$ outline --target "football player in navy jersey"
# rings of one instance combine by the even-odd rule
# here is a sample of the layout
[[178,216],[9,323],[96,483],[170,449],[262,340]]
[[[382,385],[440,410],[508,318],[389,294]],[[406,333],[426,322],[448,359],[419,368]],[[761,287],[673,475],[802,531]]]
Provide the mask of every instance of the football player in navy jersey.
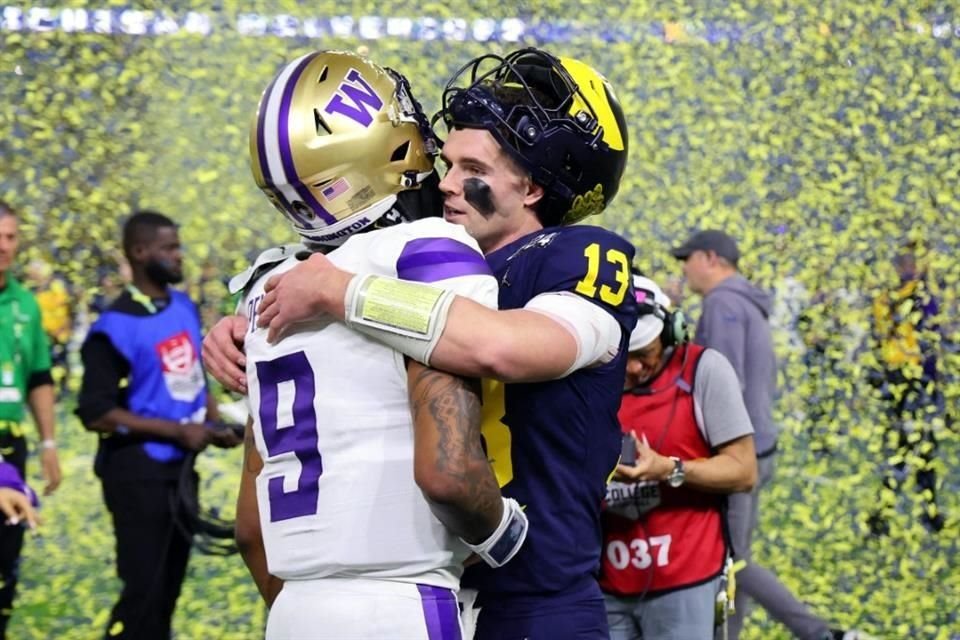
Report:
[[[634,250],[625,239],[599,227],[573,224],[602,211],[616,193],[626,164],[627,142],[623,113],[607,81],[587,64],[534,49],[521,49],[502,57],[489,55],[470,61],[451,81],[444,92],[442,118],[449,132],[441,155],[448,169],[441,183],[445,219],[464,226],[478,242],[500,284],[499,312],[457,296],[449,305],[423,310],[415,293],[392,298],[369,284],[380,277],[346,272],[334,266],[319,254],[268,283],[258,322],[277,338],[286,326],[325,312],[433,367],[492,380],[484,386],[484,436],[489,457],[505,494],[524,504],[530,525],[526,544],[509,564],[496,570],[473,564],[463,576],[463,588],[479,590],[476,638],[608,638],[606,614],[597,579],[601,551],[600,510],[607,478],[619,461],[620,430],[617,418],[629,336],[638,316],[629,272]],[[225,319],[206,337],[205,354],[211,373],[234,390],[245,385],[234,337],[243,333],[235,319]],[[416,335],[392,333],[381,325],[374,327],[357,310],[373,296],[381,306],[423,315],[423,330]]]

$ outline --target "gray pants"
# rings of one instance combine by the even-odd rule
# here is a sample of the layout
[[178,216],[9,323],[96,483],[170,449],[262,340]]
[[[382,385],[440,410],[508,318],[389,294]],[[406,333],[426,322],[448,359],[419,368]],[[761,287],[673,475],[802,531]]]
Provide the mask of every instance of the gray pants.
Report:
[[709,640],[713,637],[716,597],[722,580],[718,577],[706,583],[646,599],[634,597],[620,597],[604,594],[611,640]]
[[746,561],[747,565],[736,573],[737,591],[735,600],[736,612],[729,620],[729,640],[738,640],[747,611],[748,599],[752,599],[765,609],[775,619],[789,628],[793,635],[801,640],[821,640],[829,631],[828,623],[813,614],[808,607],[796,599],[771,571],[752,562],[751,541],[758,524],[760,491],[773,477],[776,453],[758,459],[758,480],[752,492],[732,494],[728,498],[728,523],[737,561]]

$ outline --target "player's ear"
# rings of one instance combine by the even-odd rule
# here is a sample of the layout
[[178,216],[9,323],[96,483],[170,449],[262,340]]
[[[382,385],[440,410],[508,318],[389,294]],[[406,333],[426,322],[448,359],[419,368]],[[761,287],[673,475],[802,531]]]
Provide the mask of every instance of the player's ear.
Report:
[[526,185],[525,190],[524,200],[523,202],[526,207],[533,208],[544,196],[544,188],[538,184],[534,183],[532,179],[528,178],[525,181]]
[[140,263],[144,262],[145,258],[147,255],[149,248],[143,241],[138,241],[130,246],[129,253],[129,258],[133,261]]

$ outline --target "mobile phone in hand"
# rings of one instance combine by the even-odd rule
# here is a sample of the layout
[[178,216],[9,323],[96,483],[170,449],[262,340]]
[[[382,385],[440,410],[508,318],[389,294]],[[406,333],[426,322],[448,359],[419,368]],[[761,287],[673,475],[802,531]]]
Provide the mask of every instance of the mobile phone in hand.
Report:
[[636,445],[632,434],[624,434],[622,438],[620,458],[620,464],[633,465],[636,461]]

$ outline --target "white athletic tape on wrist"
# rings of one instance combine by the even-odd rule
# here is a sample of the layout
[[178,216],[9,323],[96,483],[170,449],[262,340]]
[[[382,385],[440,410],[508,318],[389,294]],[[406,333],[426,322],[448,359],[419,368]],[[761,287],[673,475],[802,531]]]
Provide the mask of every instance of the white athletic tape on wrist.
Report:
[[349,283],[345,296],[346,323],[353,328],[398,351],[422,363],[429,365],[429,359],[443,332],[450,306],[456,296],[453,292],[429,285],[401,280],[389,277],[368,274],[354,276]]
[[484,541],[476,545],[466,544],[470,549],[479,556],[490,566],[494,568],[501,567],[516,555],[526,538],[528,527],[528,521],[518,502],[511,498],[502,498],[504,508],[501,521],[495,531]]

